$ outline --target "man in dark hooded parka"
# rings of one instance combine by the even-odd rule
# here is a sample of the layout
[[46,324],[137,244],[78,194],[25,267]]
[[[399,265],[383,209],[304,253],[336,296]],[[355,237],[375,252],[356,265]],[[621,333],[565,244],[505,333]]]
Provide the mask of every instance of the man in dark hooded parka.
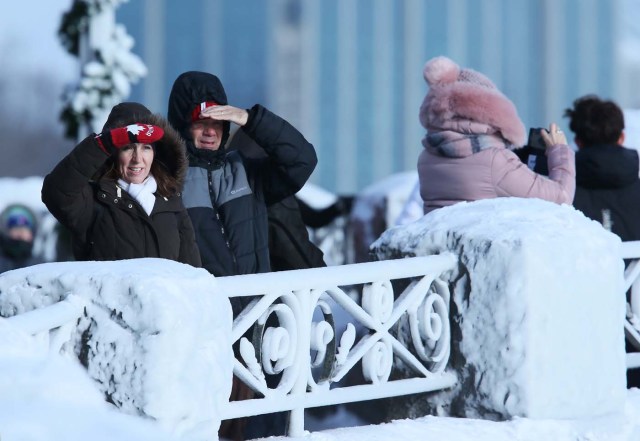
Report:
[[[186,141],[189,159],[189,166],[183,192],[183,200],[192,221],[204,268],[216,276],[224,276],[270,272],[271,268],[269,253],[269,236],[267,207],[293,195],[300,190],[312,173],[317,162],[315,150],[299,131],[286,121],[258,104],[247,110],[229,105],[225,91],[219,78],[209,73],[191,71],[182,74],[175,80],[169,97],[168,120]],[[253,417],[248,424],[245,420],[236,425],[234,438],[252,438],[284,434],[284,415],[280,413],[275,415]],[[265,156],[258,158],[245,157],[239,150],[228,150],[226,145],[232,122],[240,126],[248,137],[264,150]],[[246,305],[248,298],[231,298],[235,317]],[[235,380],[231,399],[239,399],[247,389]],[[223,436],[231,435],[222,427]]]
[[[169,97],[168,120],[186,141],[189,158],[189,166],[183,194],[183,199],[193,224],[204,267],[215,276],[224,276],[267,272],[271,270],[269,259],[268,240],[267,206],[296,193],[307,181],[317,162],[315,150],[302,134],[286,121],[258,104],[247,110],[228,105],[227,96],[219,79],[212,74],[192,71],[184,73],[175,80]],[[227,151],[226,146],[231,122],[243,127],[245,133],[265,151],[267,156],[263,158],[247,158],[237,151]]]

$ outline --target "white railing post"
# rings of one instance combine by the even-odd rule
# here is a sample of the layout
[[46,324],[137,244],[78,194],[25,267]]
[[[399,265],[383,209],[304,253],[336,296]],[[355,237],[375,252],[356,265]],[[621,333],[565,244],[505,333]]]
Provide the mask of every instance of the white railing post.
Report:
[[[298,344],[297,349],[296,359],[298,359],[300,371],[296,382],[292,390],[292,395],[303,396],[307,389],[307,377],[306,372],[310,372],[310,359],[308,355],[310,352],[310,339],[305,337],[311,335],[311,325],[313,313],[311,295],[311,291],[307,289],[297,291],[294,293],[301,303],[301,315],[297,321]],[[305,409],[304,404],[301,404],[290,411],[289,419],[288,436],[299,437],[304,435],[304,413]]]
[[43,308],[37,309],[7,318],[10,324],[16,328],[30,335],[36,336],[40,335],[49,340],[49,350],[53,353],[58,352],[62,346],[69,338],[73,329],[73,321],[77,320],[82,314],[85,304],[84,300],[76,295],[70,294],[63,300]]
[[[629,342],[636,350],[640,350],[640,241],[622,242],[621,253],[621,258],[631,260],[625,271],[623,292],[619,294],[626,297],[629,290],[631,296],[628,300],[628,314],[625,321],[625,334]],[[627,369],[631,369],[640,368],[640,354],[636,353],[628,353],[626,359]]]
[[28,334],[34,335],[60,327],[71,321],[76,319],[82,314],[84,306],[84,301],[77,295],[70,294],[63,300],[59,302],[43,308],[37,309],[7,318],[11,325],[19,329]]

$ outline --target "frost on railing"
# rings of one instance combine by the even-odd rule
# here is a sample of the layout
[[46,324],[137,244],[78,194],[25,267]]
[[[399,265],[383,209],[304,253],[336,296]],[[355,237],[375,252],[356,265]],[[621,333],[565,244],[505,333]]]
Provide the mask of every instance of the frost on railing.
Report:
[[[622,242],[622,258],[630,260],[625,270],[623,293],[627,298],[627,308],[625,324],[625,334],[629,343],[637,350],[640,351],[640,241]],[[627,368],[640,368],[640,353],[627,353]]]
[[[443,389],[456,383],[454,374],[444,372],[450,354],[449,303],[449,286],[443,275],[455,267],[457,261],[452,254],[275,273],[217,278],[218,290],[230,297],[252,297],[251,302],[233,323],[232,340],[237,347],[238,358],[234,361],[234,374],[257,393],[257,399],[229,402],[222,415],[222,419],[291,410],[289,434],[297,437],[304,432],[304,408],[404,395]],[[388,381],[395,361],[400,361],[416,375],[412,378]],[[365,384],[339,387],[339,383],[351,370],[361,368]],[[407,343],[396,336],[394,329],[401,321],[408,324],[410,337]],[[339,329],[337,317],[348,315],[348,322]],[[347,290],[353,286],[361,287],[361,294],[354,295]],[[402,284],[404,288],[398,293],[393,288]],[[361,297],[361,305],[353,299]]]
[[78,318],[82,315],[84,306],[84,301],[76,295],[70,294],[63,300],[46,307],[27,312],[7,318],[10,324],[16,328],[39,339],[48,340],[49,346],[50,353],[58,353],[65,342],[68,341]]

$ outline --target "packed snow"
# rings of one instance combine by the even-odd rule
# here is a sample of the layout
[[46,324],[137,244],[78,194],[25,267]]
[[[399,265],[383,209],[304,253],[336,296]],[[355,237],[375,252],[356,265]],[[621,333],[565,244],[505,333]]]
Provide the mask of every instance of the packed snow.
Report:
[[[94,381],[95,396],[106,397],[125,413],[154,419],[170,434],[188,439],[210,440],[217,432],[219,408],[228,398],[231,389],[232,353],[230,342],[231,322],[231,307],[226,297],[214,295],[215,278],[205,270],[162,259],[138,259],[112,262],[49,263],[4,273],[0,277],[0,316],[10,317],[54,304],[73,294],[87,302],[83,313],[77,320],[69,338],[62,347],[62,354],[82,360],[88,374]],[[2,390],[2,397],[9,396]]]
[[501,419],[517,416],[540,418],[579,418],[618,412],[622,409],[626,390],[624,339],[625,300],[623,288],[623,262],[620,256],[620,239],[573,208],[535,199],[497,198],[469,203],[461,203],[432,212],[412,224],[387,230],[372,247],[378,258],[438,254],[447,250],[459,256],[460,270],[453,277],[451,316],[453,341],[450,366],[459,376],[459,384],[431,408],[443,413],[459,416]]

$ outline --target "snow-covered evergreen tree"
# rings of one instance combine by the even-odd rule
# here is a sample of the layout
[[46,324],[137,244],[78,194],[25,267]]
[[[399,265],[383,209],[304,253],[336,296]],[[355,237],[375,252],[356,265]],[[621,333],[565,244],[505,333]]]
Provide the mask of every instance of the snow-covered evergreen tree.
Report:
[[71,54],[78,56],[81,64],[81,76],[78,84],[66,94],[61,119],[66,125],[66,136],[74,138],[83,137],[88,132],[99,132],[107,117],[109,112],[114,105],[125,100],[130,95],[131,85],[147,74],[146,67],[140,58],[131,52],[134,42],[133,38],[128,35],[124,26],[115,22],[115,9],[127,0],[74,0],[71,9],[64,14],[59,31],[61,42]]

